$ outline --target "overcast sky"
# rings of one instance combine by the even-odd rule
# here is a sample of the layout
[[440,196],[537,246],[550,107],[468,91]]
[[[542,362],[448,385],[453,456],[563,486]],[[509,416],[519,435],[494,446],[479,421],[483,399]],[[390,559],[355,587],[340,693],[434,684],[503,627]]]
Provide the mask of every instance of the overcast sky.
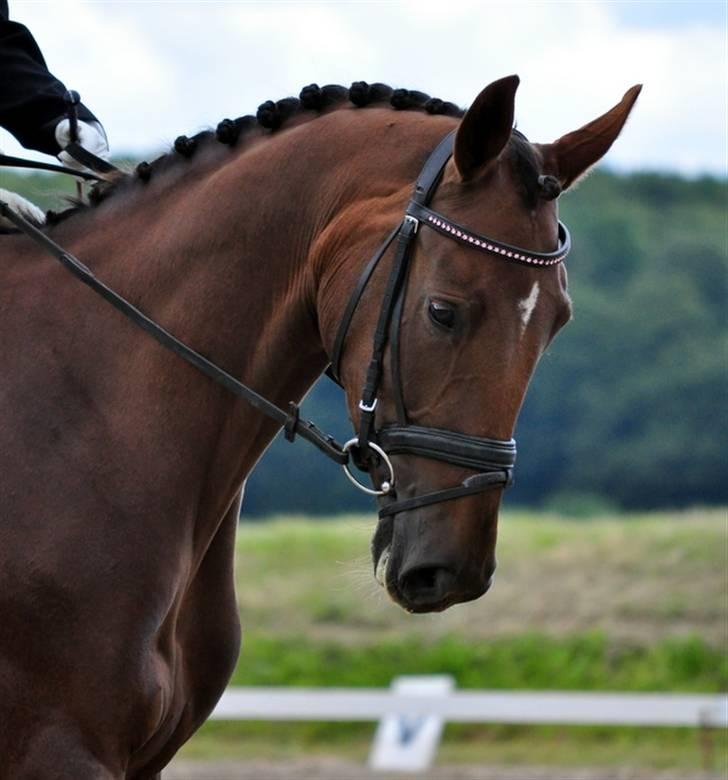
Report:
[[[611,167],[622,170],[651,169],[725,176],[728,172],[728,25],[725,0],[682,2],[664,0],[547,2],[487,2],[483,0],[400,0],[393,2],[358,1],[180,2],[94,2],[10,0],[11,17],[26,24],[36,37],[52,72],[81,96],[105,125],[114,154],[150,155],[167,148],[176,136],[216,124],[222,117],[253,113],[262,101],[296,94],[309,82],[350,84],[355,79],[423,90],[466,107],[489,81],[516,72],[521,78],[516,110],[518,125],[532,140],[549,141],[587,122],[617,103],[626,89],[639,81],[645,85],[633,116],[607,159]],[[0,130],[0,149],[18,155],[20,145]]]

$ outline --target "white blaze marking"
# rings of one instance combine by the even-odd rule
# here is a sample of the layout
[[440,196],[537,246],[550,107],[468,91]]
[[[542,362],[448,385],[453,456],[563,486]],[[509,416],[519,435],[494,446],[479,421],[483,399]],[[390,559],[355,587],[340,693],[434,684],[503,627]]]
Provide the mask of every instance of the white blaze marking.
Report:
[[518,303],[518,308],[521,315],[521,334],[523,335],[527,327],[537,302],[539,294],[539,282],[535,281],[529,295]]

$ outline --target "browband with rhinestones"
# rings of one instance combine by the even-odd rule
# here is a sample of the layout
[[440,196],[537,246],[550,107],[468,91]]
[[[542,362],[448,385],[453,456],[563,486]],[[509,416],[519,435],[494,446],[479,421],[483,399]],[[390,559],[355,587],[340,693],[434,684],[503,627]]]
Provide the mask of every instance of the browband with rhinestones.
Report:
[[530,251],[501,242],[467,229],[447,219],[443,215],[415,202],[410,202],[407,213],[418,220],[422,224],[426,225],[446,236],[470,247],[489,252],[505,259],[518,263],[535,266],[553,266],[564,260],[571,248],[571,241],[569,231],[561,221],[558,222],[558,248],[551,253],[541,253]]

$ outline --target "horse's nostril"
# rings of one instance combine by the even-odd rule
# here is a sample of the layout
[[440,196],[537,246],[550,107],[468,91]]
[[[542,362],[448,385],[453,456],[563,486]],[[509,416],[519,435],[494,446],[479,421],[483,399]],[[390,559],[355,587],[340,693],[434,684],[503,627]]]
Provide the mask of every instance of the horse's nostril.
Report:
[[413,569],[405,573],[400,577],[399,586],[402,594],[406,600],[414,603],[435,602],[443,598],[448,592],[452,583],[452,576],[448,570],[438,566],[426,566]]
[[407,585],[418,590],[423,589],[430,589],[434,587],[436,583],[438,569],[434,568],[423,568],[412,572],[405,578]]
[[400,604],[410,611],[419,612],[439,611],[453,604],[473,600],[486,592],[492,582],[492,576],[487,580],[483,577],[483,572],[454,570],[445,566],[433,564],[404,568],[397,578],[396,599]]

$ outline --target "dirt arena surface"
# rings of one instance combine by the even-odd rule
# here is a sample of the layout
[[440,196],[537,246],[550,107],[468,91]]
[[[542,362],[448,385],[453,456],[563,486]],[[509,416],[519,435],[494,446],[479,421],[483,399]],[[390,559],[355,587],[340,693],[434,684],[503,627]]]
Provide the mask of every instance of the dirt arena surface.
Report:
[[638,770],[640,769],[586,769],[530,768],[465,766],[439,767],[423,773],[389,772],[372,772],[362,765],[336,760],[317,760],[282,762],[253,761],[244,763],[232,762],[177,761],[163,773],[163,780],[405,780],[409,778],[420,780],[725,780],[723,773]]

